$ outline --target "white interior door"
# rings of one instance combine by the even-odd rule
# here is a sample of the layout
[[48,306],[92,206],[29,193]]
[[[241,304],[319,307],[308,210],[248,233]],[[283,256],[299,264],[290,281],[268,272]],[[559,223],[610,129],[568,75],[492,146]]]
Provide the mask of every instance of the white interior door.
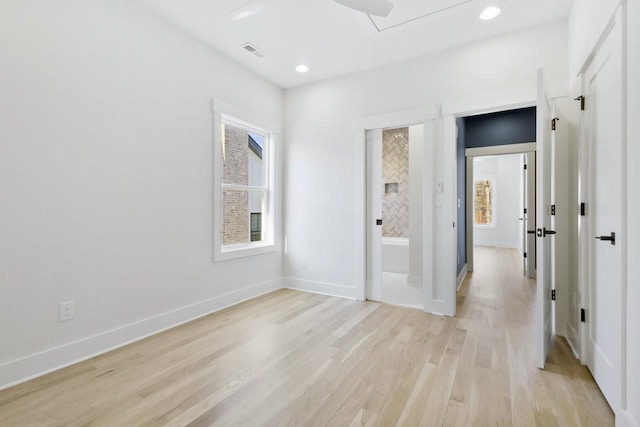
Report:
[[382,301],[382,180],[382,129],[366,131],[367,179],[367,280],[366,299],[377,301]]
[[624,181],[623,134],[623,99],[621,50],[622,42],[620,27],[616,22],[583,75],[583,87],[586,100],[584,121],[589,156],[589,197],[587,209],[591,232],[587,239],[589,247],[589,279],[585,361],[612,408],[616,411],[621,405],[622,373],[621,353],[622,341],[622,253],[625,235],[622,221],[623,185]]
[[525,154],[525,167],[524,171],[525,179],[525,195],[524,210],[523,214],[524,220],[525,251],[527,256],[524,258],[525,264],[525,275],[530,278],[536,278],[536,184],[536,152],[529,152]]
[[553,107],[546,90],[543,71],[541,68],[538,72],[537,126],[536,135],[537,139],[536,194],[537,245],[536,249],[537,255],[536,259],[538,327],[538,367],[544,369],[552,335],[552,317],[551,298],[552,278],[551,245],[554,232],[551,228],[551,214],[550,216],[552,178],[551,171],[551,120]]

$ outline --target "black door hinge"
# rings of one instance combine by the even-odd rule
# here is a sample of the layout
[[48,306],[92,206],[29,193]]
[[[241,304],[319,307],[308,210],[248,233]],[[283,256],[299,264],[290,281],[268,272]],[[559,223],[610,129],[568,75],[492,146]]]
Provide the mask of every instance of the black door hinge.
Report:
[[524,210],[524,214],[527,214],[527,210],[526,207]]
[[556,299],[556,290],[554,289],[552,290],[551,291],[551,300],[555,301]]
[[552,131],[555,131],[556,129],[556,125],[557,121],[561,120],[560,119],[556,117],[552,119],[551,123],[551,127]]
[[524,170],[527,170],[527,164],[524,164]]
[[551,206],[551,215],[554,216],[556,215],[556,205],[554,204],[552,205]]
[[583,202],[584,203],[580,203],[580,216],[586,216],[586,204]]
[[583,323],[587,322],[586,321],[586,310],[583,308],[581,308],[580,311],[580,321]]
[[580,101],[580,108],[583,112],[585,109],[585,97],[581,95],[574,99],[577,101]]
[[524,258],[527,258],[527,252],[524,252]]

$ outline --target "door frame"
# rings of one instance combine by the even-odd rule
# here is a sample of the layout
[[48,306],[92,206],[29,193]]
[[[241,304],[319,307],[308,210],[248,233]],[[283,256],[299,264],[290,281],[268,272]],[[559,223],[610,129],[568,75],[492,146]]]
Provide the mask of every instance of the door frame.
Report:
[[433,272],[433,258],[435,242],[434,233],[433,197],[429,197],[430,189],[433,189],[434,174],[427,171],[434,169],[434,147],[437,143],[436,128],[440,111],[435,107],[428,107],[418,109],[406,110],[359,118],[354,122],[355,142],[355,174],[356,178],[355,217],[356,269],[355,267],[356,299],[362,301],[366,300],[367,284],[367,229],[370,225],[367,220],[367,179],[366,130],[394,128],[422,124],[424,128],[423,186],[425,197],[423,197],[423,284],[425,297],[424,312],[433,312],[431,303],[427,298],[431,293],[434,281],[434,275],[427,272]]
[[467,272],[473,272],[473,179],[474,173],[473,168],[474,158],[478,157],[498,155],[521,154],[532,152],[536,153],[536,142],[526,142],[506,145],[502,145],[474,148],[465,149],[466,167],[466,189],[465,193],[466,207],[465,220],[466,218],[466,247],[465,247],[467,263]]
[[[621,410],[627,410],[627,384],[626,380],[627,366],[626,354],[627,340],[626,326],[627,308],[626,300],[627,296],[627,205],[628,191],[626,155],[627,151],[627,85],[626,52],[627,40],[626,17],[627,10],[625,3],[621,1],[585,60],[577,77],[578,83],[579,97],[584,93],[585,73],[615,25],[620,27],[622,67],[621,72],[621,99],[622,104],[621,113],[621,162],[620,166],[622,194],[619,244],[617,238],[616,243],[621,245],[621,279],[620,314],[619,318],[621,331],[620,366],[620,407],[611,407],[618,416]],[[590,245],[596,233],[589,215],[589,203],[593,196],[590,184],[593,178],[590,166],[592,160],[590,154],[585,122],[585,112],[580,110],[580,126],[578,152],[578,190],[579,203],[585,203],[586,215],[579,217],[578,248],[579,252],[578,263],[578,274],[581,308],[587,310],[590,305],[590,284],[592,279],[589,266],[591,261]],[[587,322],[580,322],[580,361],[586,365],[587,346],[590,323],[586,311]]]

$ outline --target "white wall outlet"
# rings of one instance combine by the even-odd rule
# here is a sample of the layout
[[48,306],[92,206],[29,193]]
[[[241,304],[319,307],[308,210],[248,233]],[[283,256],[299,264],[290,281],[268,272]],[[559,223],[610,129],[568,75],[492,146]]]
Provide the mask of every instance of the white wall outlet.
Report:
[[302,258],[301,261],[301,268],[306,269],[307,267],[307,258]]
[[75,316],[75,301],[66,301],[68,302],[63,302],[59,304],[59,321],[62,322],[73,319]]

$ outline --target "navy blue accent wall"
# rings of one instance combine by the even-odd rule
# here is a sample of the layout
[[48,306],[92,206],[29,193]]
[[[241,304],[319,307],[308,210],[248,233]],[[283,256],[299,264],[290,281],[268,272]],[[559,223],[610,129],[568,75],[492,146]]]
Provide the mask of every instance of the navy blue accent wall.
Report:
[[456,161],[457,163],[457,198],[459,202],[457,209],[457,273],[459,274],[466,263],[466,222],[465,218],[466,206],[466,169],[465,146],[465,118],[457,118],[456,123],[458,129]]
[[464,118],[465,128],[465,148],[472,148],[521,143],[536,142],[536,107],[526,108],[513,110]]
[[457,252],[459,260],[457,264],[458,274],[466,263],[466,203],[466,165],[465,148],[472,148],[534,142],[536,141],[536,107],[525,108],[482,115],[455,119],[458,127],[457,152],[457,196],[460,201],[460,206],[457,210]]

